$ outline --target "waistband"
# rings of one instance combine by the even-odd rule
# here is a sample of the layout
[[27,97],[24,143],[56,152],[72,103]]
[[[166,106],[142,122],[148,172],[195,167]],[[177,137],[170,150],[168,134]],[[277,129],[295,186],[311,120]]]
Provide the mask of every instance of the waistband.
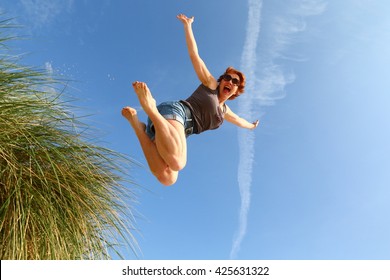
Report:
[[195,124],[191,110],[184,102],[180,101],[180,102],[183,106],[185,110],[186,118],[186,122],[187,126],[185,128],[186,136],[188,136],[192,134],[197,133],[196,125]]

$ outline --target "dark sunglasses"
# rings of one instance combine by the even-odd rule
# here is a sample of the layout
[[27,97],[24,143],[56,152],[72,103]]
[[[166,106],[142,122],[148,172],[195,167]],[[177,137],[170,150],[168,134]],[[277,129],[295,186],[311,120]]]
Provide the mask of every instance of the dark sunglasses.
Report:
[[239,86],[240,82],[240,80],[236,78],[232,78],[232,76],[228,74],[225,74],[221,77],[226,81],[232,81],[233,84],[237,86]]

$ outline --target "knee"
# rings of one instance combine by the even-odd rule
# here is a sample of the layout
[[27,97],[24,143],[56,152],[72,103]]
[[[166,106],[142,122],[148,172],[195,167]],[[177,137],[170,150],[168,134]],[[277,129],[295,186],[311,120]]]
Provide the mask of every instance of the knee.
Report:
[[185,167],[186,163],[186,159],[180,158],[178,158],[172,157],[171,160],[167,161],[168,164],[171,169],[175,171],[179,171],[183,169]]
[[169,170],[170,171],[165,170],[164,172],[154,173],[155,176],[159,182],[165,186],[171,186],[176,183],[176,182],[178,178],[178,173],[177,171]]
[[165,186],[171,186],[176,183],[177,179],[177,175],[176,177],[172,176],[167,176],[163,175],[165,176],[158,176],[157,178],[161,184],[163,184]]

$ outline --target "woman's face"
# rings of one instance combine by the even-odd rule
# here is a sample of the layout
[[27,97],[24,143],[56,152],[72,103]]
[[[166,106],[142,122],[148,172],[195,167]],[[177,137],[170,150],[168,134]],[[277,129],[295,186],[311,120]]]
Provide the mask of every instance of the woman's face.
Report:
[[228,99],[229,98],[237,92],[239,84],[240,84],[240,79],[238,75],[234,73],[228,73],[224,75],[220,82],[220,93],[221,97]]

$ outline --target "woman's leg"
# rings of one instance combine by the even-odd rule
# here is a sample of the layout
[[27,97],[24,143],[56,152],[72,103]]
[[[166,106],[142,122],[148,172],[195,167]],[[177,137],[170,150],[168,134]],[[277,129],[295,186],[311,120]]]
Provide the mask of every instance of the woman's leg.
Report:
[[148,163],[150,169],[153,174],[162,184],[167,186],[171,185],[175,183],[178,177],[178,172],[172,170],[162,158],[158,152],[156,145],[148,136],[145,132],[145,124],[139,121],[136,110],[130,107],[126,107],[122,109],[122,114],[129,122],[133,128],[140,143],[146,159]]
[[158,152],[161,157],[172,170],[177,171],[183,169],[186,164],[187,156],[187,148],[185,132],[182,124],[174,120],[167,120],[158,112],[155,101],[149,89],[145,83],[141,82],[134,82],[133,86],[142,107],[153,123],[155,131],[155,142]]

